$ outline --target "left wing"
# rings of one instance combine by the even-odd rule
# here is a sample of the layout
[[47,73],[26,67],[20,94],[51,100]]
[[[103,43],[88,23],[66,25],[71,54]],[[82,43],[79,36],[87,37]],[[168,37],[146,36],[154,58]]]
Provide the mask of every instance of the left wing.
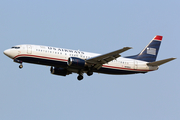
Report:
[[90,64],[95,64],[94,68],[99,69],[101,68],[103,64],[107,63],[121,56],[122,55],[118,55],[121,53],[133,48],[129,47],[125,47],[123,48],[118,50],[105,54],[91,58],[86,60],[87,63]]

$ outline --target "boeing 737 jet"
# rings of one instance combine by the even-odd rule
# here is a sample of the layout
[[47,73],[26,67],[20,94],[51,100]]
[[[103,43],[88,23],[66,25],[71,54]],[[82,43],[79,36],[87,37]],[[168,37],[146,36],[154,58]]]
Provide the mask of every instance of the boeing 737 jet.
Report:
[[23,67],[22,63],[24,62],[43,65],[50,66],[51,66],[50,70],[52,74],[56,75],[65,76],[73,73],[77,73],[78,75],[77,79],[82,81],[83,77],[84,72],[85,73],[89,76],[91,76],[94,72],[99,73],[109,74],[116,75],[132,74],[141,73],[146,73],[148,72],[157,70],[159,67],[161,65],[172,60],[176,59],[177,58],[172,58],[156,61],[160,45],[162,40],[162,36],[156,35],[150,42],[139,54],[131,56],[123,57],[122,58],[120,54],[132,48],[130,47],[125,47],[121,49],[105,54],[100,55],[100,54],[93,53],[76,50],[67,49],[38,45],[32,45],[26,44],[22,45],[18,45],[4,51],[4,54],[9,57],[15,62],[20,63],[19,68]]

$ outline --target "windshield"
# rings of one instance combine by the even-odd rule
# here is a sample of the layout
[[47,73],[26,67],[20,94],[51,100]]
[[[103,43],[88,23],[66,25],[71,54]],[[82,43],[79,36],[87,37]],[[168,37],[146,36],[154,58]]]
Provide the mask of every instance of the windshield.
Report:
[[20,49],[20,47],[12,47],[10,48],[16,49]]

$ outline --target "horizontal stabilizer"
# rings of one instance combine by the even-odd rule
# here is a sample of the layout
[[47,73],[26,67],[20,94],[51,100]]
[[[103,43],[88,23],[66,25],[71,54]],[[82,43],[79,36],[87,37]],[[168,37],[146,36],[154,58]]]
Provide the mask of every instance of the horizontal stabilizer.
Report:
[[177,58],[168,58],[170,59],[166,59],[158,61],[147,63],[147,65],[152,66],[159,66],[173,60]]

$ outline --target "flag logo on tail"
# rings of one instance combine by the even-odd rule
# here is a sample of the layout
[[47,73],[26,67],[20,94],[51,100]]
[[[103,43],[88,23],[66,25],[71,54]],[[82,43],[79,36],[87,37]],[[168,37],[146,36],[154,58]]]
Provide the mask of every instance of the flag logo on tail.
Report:
[[147,48],[147,54],[156,55],[156,49],[154,48]]

